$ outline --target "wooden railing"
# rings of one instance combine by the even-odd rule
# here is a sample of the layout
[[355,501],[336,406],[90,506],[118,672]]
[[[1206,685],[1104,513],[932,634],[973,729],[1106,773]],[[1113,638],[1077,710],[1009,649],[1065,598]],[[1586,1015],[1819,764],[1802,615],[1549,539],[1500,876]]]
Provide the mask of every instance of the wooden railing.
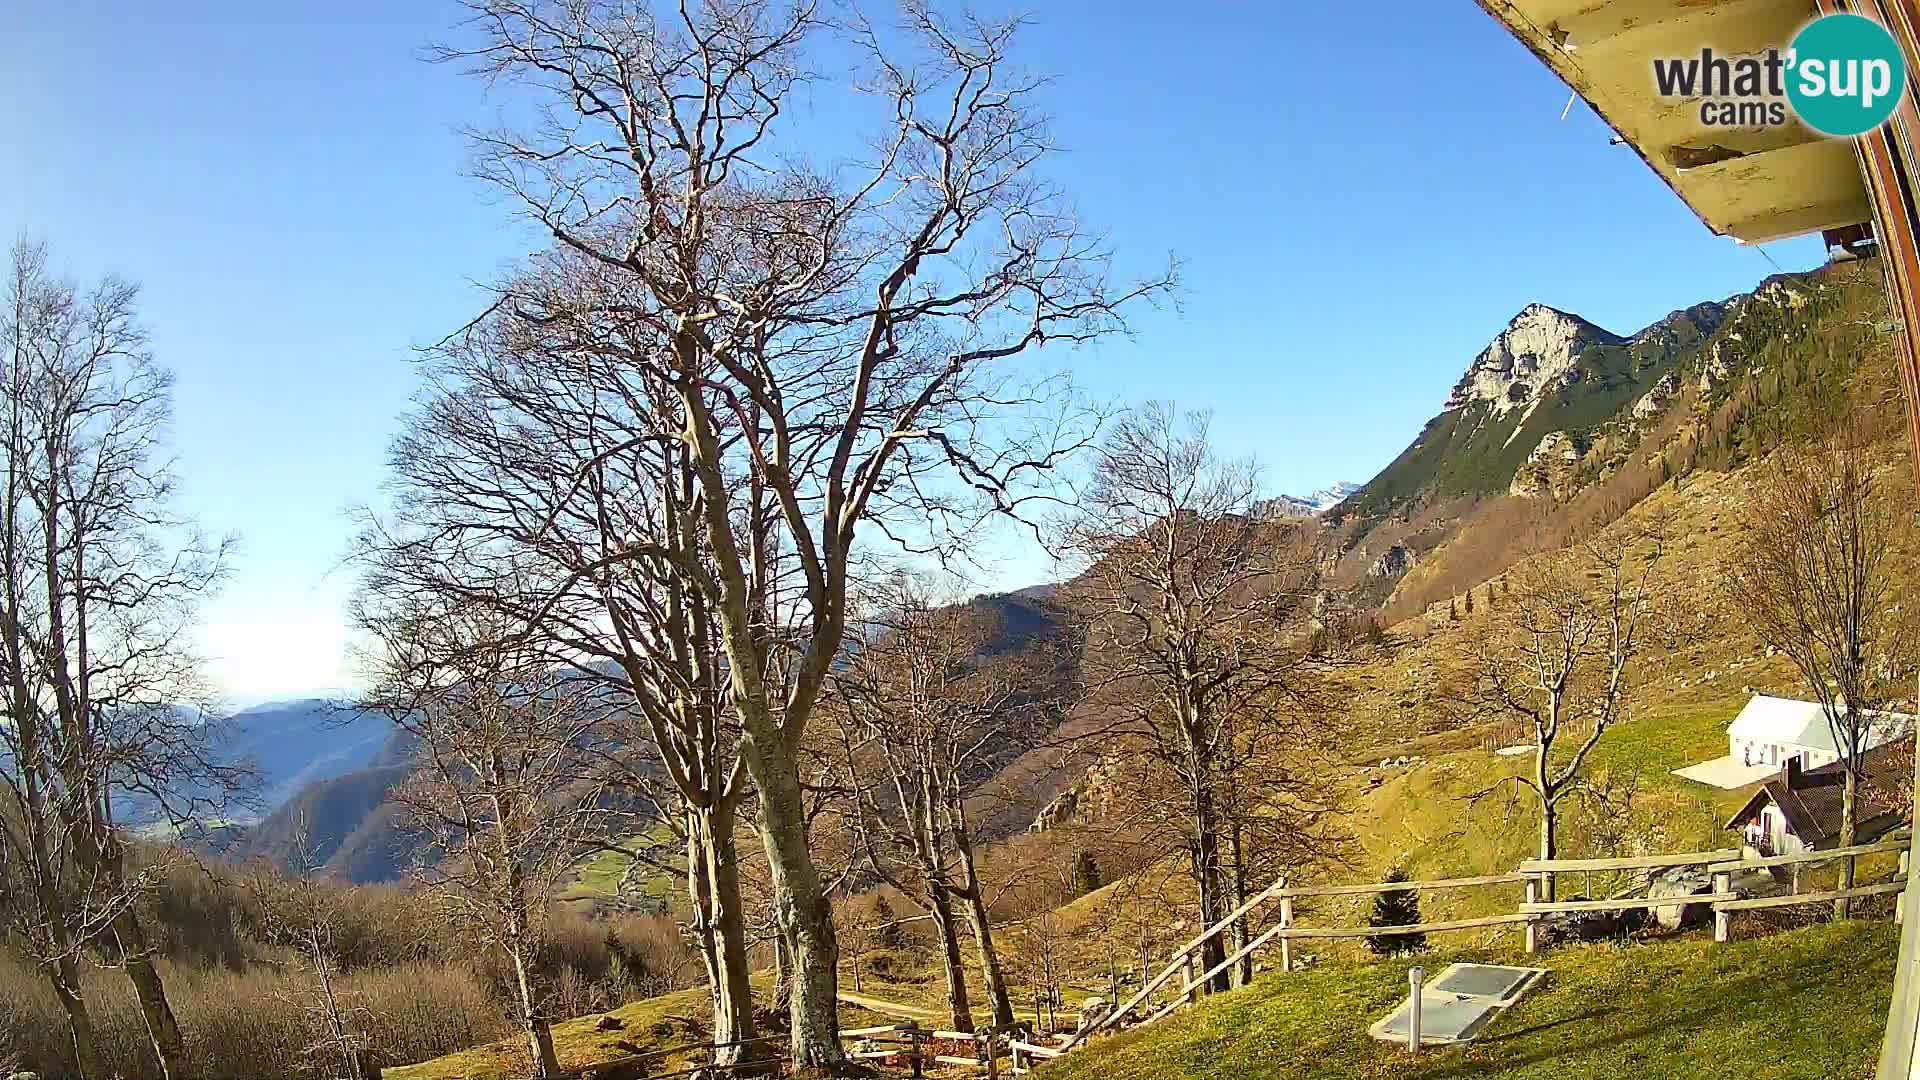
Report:
[[[1622,858],[1526,860],[1513,873],[1459,878],[1289,888],[1283,878],[1254,896],[1177,950],[1167,965],[1146,981],[1134,996],[1096,1020],[1084,1024],[1055,1048],[1021,1040],[1011,1044],[1015,1073],[1070,1052],[1098,1032],[1122,1023],[1176,977],[1182,977],[1181,994],[1149,1011],[1140,1024],[1152,1023],[1197,999],[1200,986],[1275,940],[1280,943],[1282,971],[1292,971],[1294,940],[1364,938],[1518,926],[1523,930],[1527,952],[1539,952],[1545,920],[1555,914],[1709,905],[1714,912],[1716,942],[1731,940],[1731,914],[1743,911],[1897,894],[1903,890],[1912,838],[1903,833],[1878,842],[1831,850],[1745,858],[1741,849],[1726,849]],[[1297,924],[1295,899],[1521,885],[1524,894],[1514,913],[1395,926],[1310,927]],[[1793,894],[1748,898],[1732,890],[1732,876],[1738,872],[1787,866],[1795,868],[1891,852],[1899,853],[1902,872],[1896,881],[1814,893],[1799,893],[1796,873]],[[1544,900],[1557,874],[1603,871],[1646,871],[1697,865],[1708,875],[1710,892],[1656,897],[1640,895],[1564,901]],[[1278,900],[1279,912],[1275,923],[1196,977],[1193,973],[1195,956],[1261,907]]]
[[[842,1041],[858,1044],[893,1044],[875,1049],[851,1049],[846,1056],[855,1061],[896,1063],[906,1065],[912,1077],[923,1077],[928,1064],[982,1069],[990,1080],[998,1080],[1000,1056],[1011,1053],[1017,1071],[1019,1038],[1023,1033],[1022,1029],[1004,1030],[989,1028],[974,1032],[926,1030],[911,1022],[899,1024],[844,1030],[840,1034]],[[970,1045],[972,1053],[965,1055],[931,1053],[932,1045],[941,1042],[956,1042]]]

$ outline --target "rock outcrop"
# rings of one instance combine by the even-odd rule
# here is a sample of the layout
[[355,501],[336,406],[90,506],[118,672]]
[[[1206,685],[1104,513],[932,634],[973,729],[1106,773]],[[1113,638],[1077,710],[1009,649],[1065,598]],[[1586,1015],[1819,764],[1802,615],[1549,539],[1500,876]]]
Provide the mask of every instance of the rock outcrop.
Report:
[[1029,833],[1041,833],[1084,817],[1097,817],[1105,812],[1111,802],[1112,794],[1111,786],[1112,764],[1104,760],[1093,764],[1082,778],[1043,807],[1028,828]]
[[1599,344],[1621,344],[1627,340],[1571,314],[1538,303],[1526,306],[1473,362],[1446,402],[1446,409],[1460,408],[1477,401],[1490,402],[1498,415],[1533,403],[1551,391],[1578,381],[1583,373],[1577,362],[1584,350]]
[[1570,492],[1574,475],[1584,453],[1584,447],[1565,431],[1554,431],[1546,434],[1515,473],[1509,487],[1510,495],[1527,498],[1562,497]]
[[1402,544],[1393,544],[1367,568],[1369,576],[1376,578],[1394,577],[1403,574],[1417,564],[1418,556],[1413,550]]
[[1636,420],[1645,421],[1657,415],[1664,407],[1667,402],[1679,392],[1681,383],[1677,373],[1670,372],[1664,376],[1636,401],[1632,409],[1632,415]]

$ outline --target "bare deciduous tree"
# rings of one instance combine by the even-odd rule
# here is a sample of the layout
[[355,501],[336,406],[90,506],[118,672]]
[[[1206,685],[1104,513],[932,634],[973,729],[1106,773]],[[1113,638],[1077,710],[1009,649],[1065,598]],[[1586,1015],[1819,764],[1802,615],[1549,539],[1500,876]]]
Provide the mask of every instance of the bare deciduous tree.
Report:
[[996,1027],[1014,1023],[1012,1004],[996,948],[967,805],[971,789],[991,772],[993,760],[1017,746],[1031,745],[1039,727],[1046,666],[1043,658],[1034,655],[990,656],[1001,628],[994,613],[971,605],[937,606],[920,586],[903,577],[873,598],[878,611],[844,669],[835,675],[835,704],[846,729],[850,773],[879,777],[878,782],[854,784],[859,803],[856,822],[873,869],[931,916],[941,940],[953,1025],[962,1032],[974,1029],[962,960],[955,903],[964,905]]
[[174,483],[163,443],[171,412],[171,375],[154,363],[137,309],[138,287],[112,276],[85,291],[53,274],[43,245],[17,243],[7,285],[0,412],[5,475],[0,501],[0,671],[7,718],[0,725],[0,781],[10,805],[0,816],[0,850],[27,894],[25,935],[67,1012],[81,1074],[98,1075],[91,1023],[76,980],[81,954],[91,947],[131,980],[161,1075],[180,1076],[185,1051],[135,902],[156,880],[155,867],[135,867],[127,857],[124,825],[151,824],[189,830],[220,809],[244,776],[213,758],[203,704],[210,699],[187,639],[197,601],[220,581],[226,544],[208,542],[170,509]]
[[582,854],[626,826],[606,800],[601,768],[607,700],[598,683],[553,666],[542,652],[522,643],[523,629],[502,623],[490,613],[420,606],[362,621],[377,641],[378,681],[365,706],[386,715],[418,741],[416,771],[391,796],[421,840],[412,873],[444,904],[449,916],[500,953],[511,975],[514,1005],[538,1076],[559,1072],[551,1031],[548,988],[542,984],[534,962],[552,897]]
[[1560,804],[1579,788],[1589,756],[1612,727],[1628,717],[1635,662],[1651,639],[1668,633],[1669,598],[1659,595],[1656,576],[1666,547],[1663,522],[1645,524],[1625,523],[1579,545],[1539,558],[1506,575],[1512,589],[1469,638],[1467,648],[1475,680],[1467,696],[1477,715],[1520,721],[1534,742],[1530,770],[1510,781],[1533,794],[1539,806],[1538,859],[1557,858]]
[[[878,140],[859,161],[814,169],[800,156],[815,140],[790,98],[826,25],[809,1],[717,0],[668,12],[626,0],[472,0],[471,43],[442,55],[532,94],[543,122],[530,131],[476,133],[479,174],[515,198],[578,267],[565,299],[504,289],[497,310],[570,341],[583,381],[609,370],[645,373],[670,401],[631,445],[673,443],[684,454],[690,480],[686,525],[658,554],[706,597],[723,651],[728,704],[739,724],[738,757],[754,784],[785,954],[795,974],[792,1053],[796,1067],[838,1064],[834,930],[821,876],[808,851],[805,796],[795,761],[846,629],[849,573],[863,522],[878,522],[903,541],[935,546],[970,509],[1017,506],[1026,480],[1052,467],[1076,430],[1043,417],[1032,434],[1013,429],[1009,406],[1044,402],[1051,392],[1020,389],[999,362],[1049,342],[1085,342],[1121,329],[1120,308],[1166,289],[1166,279],[1112,287],[1102,244],[1084,232],[1036,171],[1052,147],[1033,101],[1043,81],[1017,73],[1008,59],[1016,24],[945,20],[918,3],[906,5],[899,30],[882,33],[853,18],[844,40],[867,61],[861,101],[873,103]],[[634,550],[622,538],[604,557],[621,561]]]
[[363,1080],[369,1013],[344,987],[335,930],[340,921],[335,892],[316,881],[324,863],[310,846],[307,819],[300,815],[293,824],[293,857],[285,875],[277,867],[259,866],[245,879],[245,888],[258,907],[268,940],[292,950],[293,959],[289,964],[299,981],[285,997],[308,1025],[309,1041],[302,1051],[316,1071],[353,1080]]
[[[1876,471],[1868,448],[1848,433],[1814,446],[1783,448],[1762,468],[1757,493],[1725,577],[1728,599],[1754,635],[1786,656],[1799,671],[1805,688],[1823,709],[1844,770],[1840,845],[1855,844],[1863,756],[1890,722],[1884,711],[1910,684],[1915,621],[1910,605],[1903,611],[1899,595],[1910,578],[1913,530],[1906,498]],[[1853,861],[1843,863],[1841,889],[1853,887]],[[1849,904],[1844,898],[1835,902],[1836,915],[1844,918]]]
[[[1331,849],[1318,830],[1329,821],[1304,790],[1251,792],[1247,784],[1291,776],[1289,771],[1256,779],[1252,766],[1269,736],[1294,744],[1292,752],[1309,757],[1323,720],[1313,692],[1318,680],[1310,643],[1311,610],[1320,564],[1307,526],[1261,514],[1253,464],[1220,459],[1209,441],[1205,414],[1180,416],[1168,405],[1153,403],[1120,420],[1101,445],[1092,482],[1064,533],[1065,546],[1087,568],[1063,593],[1089,619],[1086,669],[1096,697],[1113,717],[1109,730],[1127,749],[1144,754],[1180,794],[1170,801],[1138,799],[1140,808],[1164,810],[1164,824],[1183,841],[1204,926],[1222,919],[1246,881],[1245,825],[1263,803],[1297,831],[1296,852]],[[1217,935],[1205,944],[1202,960],[1209,971],[1225,960],[1226,941]],[[1213,988],[1228,988],[1231,972],[1216,974]]]

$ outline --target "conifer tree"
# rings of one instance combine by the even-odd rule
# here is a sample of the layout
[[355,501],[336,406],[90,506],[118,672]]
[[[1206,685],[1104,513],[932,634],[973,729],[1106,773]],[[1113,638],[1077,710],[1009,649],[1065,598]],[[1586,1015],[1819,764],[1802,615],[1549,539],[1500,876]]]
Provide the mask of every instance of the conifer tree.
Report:
[[[1369,925],[1375,927],[1417,925],[1420,921],[1418,894],[1412,890],[1396,890],[1376,894]],[[1423,949],[1426,943],[1425,934],[1417,932],[1408,934],[1381,935],[1368,939],[1368,947],[1379,955],[1396,955]],[[1390,883],[1410,880],[1406,867],[1395,865],[1385,879]]]

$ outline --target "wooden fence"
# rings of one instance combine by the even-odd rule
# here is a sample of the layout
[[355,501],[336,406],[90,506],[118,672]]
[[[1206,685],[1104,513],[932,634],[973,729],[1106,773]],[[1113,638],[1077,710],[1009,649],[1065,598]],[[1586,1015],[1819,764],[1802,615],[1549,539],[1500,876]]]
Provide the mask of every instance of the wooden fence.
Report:
[[[1514,926],[1522,929],[1526,951],[1536,953],[1543,946],[1543,927],[1555,914],[1710,906],[1714,916],[1714,938],[1718,943],[1730,940],[1731,916],[1736,912],[1896,894],[1904,890],[1911,837],[1903,833],[1875,843],[1788,855],[1745,858],[1741,850],[1731,849],[1609,859],[1526,860],[1513,873],[1464,878],[1291,888],[1279,880],[1181,947],[1167,964],[1125,1003],[1067,1037],[1059,1047],[1015,1043],[1014,1070],[1023,1071],[1024,1060],[1057,1058],[1083,1044],[1093,1034],[1123,1022],[1177,976],[1183,978],[1179,995],[1147,1012],[1139,1024],[1149,1024],[1198,999],[1198,987],[1274,940],[1279,941],[1281,970],[1293,970],[1293,941],[1423,934]],[[1293,901],[1302,898],[1516,886],[1524,893],[1514,913],[1395,926],[1306,927],[1297,922]],[[1556,875],[1602,871],[1653,871],[1696,866],[1708,877],[1710,892],[1657,897],[1620,895],[1601,899],[1554,901]],[[1837,890],[1799,892],[1799,871],[1801,867],[1899,852],[1901,873],[1895,881]],[[1208,943],[1230,933],[1237,922],[1276,900],[1280,905],[1275,923],[1196,978],[1194,959]],[[1788,867],[1794,869],[1792,892],[1783,895],[1748,898],[1732,890],[1732,877],[1739,872]]]
[[[1903,833],[1878,842],[1831,850],[1749,858],[1733,849],[1608,859],[1526,860],[1513,873],[1449,879],[1292,887],[1280,879],[1184,945],[1130,1000],[1050,1045],[1024,1025],[971,1033],[923,1029],[913,1022],[841,1031],[853,1060],[901,1067],[920,1078],[931,1065],[973,1068],[996,1080],[1004,1057],[1008,1075],[1020,1075],[1076,1049],[1095,1033],[1121,1023],[1178,976],[1179,993],[1147,1011],[1138,1024],[1150,1024],[1198,1000],[1201,987],[1257,950],[1278,941],[1282,971],[1294,969],[1294,941],[1438,933],[1513,926],[1521,928],[1529,954],[1543,947],[1542,928],[1556,914],[1711,906],[1716,942],[1730,941],[1731,916],[1738,912],[1898,894],[1903,891],[1912,838]],[[1305,926],[1296,919],[1296,899],[1520,886],[1523,896],[1513,913],[1393,926]],[[1698,866],[1709,879],[1710,892],[1656,897],[1623,895],[1601,899],[1549,900],[1558,874],[1656,870]],[[1880,853],[1899,853],[1901,872],[1896,880],[1840,890],[1799,892],[1800,868]],[[1229,935],[1238,921],[1278,901],[1275,923],[1197,976],[1195,959],[1210,941]],[[1783,895],[1747,898],[1733,891],[1734,874],[1783,867],[1793,870],[1792,892]],[[702,1048],[687,1046],[593,1067],[633,1064]],[[938,1053],[941,1043],[964,1045],[966,1053]],[[684,1076],[713,1070],[708,1066],[654,1077]],[[785,1036],[769,1036],[755,1042],[783,1040]]]

